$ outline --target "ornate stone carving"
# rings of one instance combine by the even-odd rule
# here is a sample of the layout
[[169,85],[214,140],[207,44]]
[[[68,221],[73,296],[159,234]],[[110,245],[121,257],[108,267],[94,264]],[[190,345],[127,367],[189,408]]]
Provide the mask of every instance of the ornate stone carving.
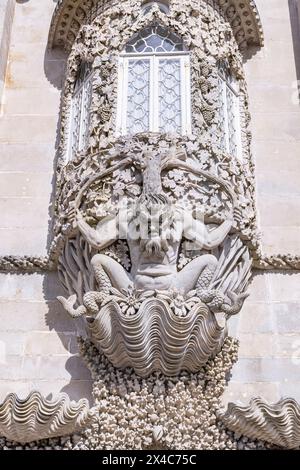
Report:
[[[70,50],[82,26],[92,20],[106,9],[111,8],[114,13],[114,7],[120,7],[120,1],[114,0],[60,0],[57,4],[52,20],[49,37],[49,46],[52,47],[58,46]],[[242,51],[253,45],[260,47],[263,45],[263,36],[262,27],[257,8],[253,0],[246,0],[242,3],[237,0],[208,0],[202,3],[211,6],[217,10],[219,9],[231,26],[236,41]],[[199,6],[201,1],[197,2],[193,2],[192,7],[191,16],[199,18]],[[130,6],[137,11],[141,10],[141,0],[130,0]],[[171,11],[171,15],[178,7],[177,0],[170,1]],[[177,11],[182,11],[182,2],[180,2],[180,9]],[[124,11],[129,9],[124,7]]]
[[253,439],[260,439],[281,447],[292,449],[299,448],[300,444],[300,406],[294,399],[284,399],[275,404],[269,404],[260,398],[253,398],[248,406],[241,406],[231,403],[228,406],[227,411],[218,414],[226,426],[237,434],[241,434]]
[[[135,154],[132,148],[127,153],[123,146],[120,154],[110,156],[112,166],[85,180],[74,201],[75,223],[82,236],[72,240],[71,245],[66,247],[60,261],[59,271],[64,284],[71,295],[70,299],[58,298],[72,317],[86,316],[88,321],[88,329],[94,342],[117,367],[133,367],[138,374],[147,375],[155,370],[160,370],[167,375],[177,375],[181,369],[196,371],[213,355],[218,351],[226,335],[226,319],[240,311],[246,296],[245,290],[249,281],[251,262],[247,248],[237,237],[227,237],[234,224],[239,224],[239,213],[235,207],[237,198],[226,182],[217,176],[188,161],[186,152],[177,150],[154,153],[144,144],[143,153]],[[198,205],[184,206],[205,189],[205,180],[207,185],[206,190],[213,184],[215,197],[219,199],[219,213],[225,220],[209,231],[199,214],[195,217]],[[130,272],[110,256],[109,248],[123,237],[127,240]],[[203,252],[186,261],[186,265],[178,269],[177,260],[184,240],[193,244],[191,248]],[[114,204],[118,191],[118,183],[122,192],[131,198],[131,204],[126,198],[126,206]],[[185,180],[188,187],[193,186],[193,195],[188,190],[176,194],[176,183],[185,188]],[[80,306],[75,309],[76,292]],[[227,194],[223,203],[221,198],[223,193]],[[136,181],[144,181],[141,188]],[[132,194],[131,182],[136,188]],[[233,213],[238,217],[234,222]],[[121,182],[125,178],[126,186]]]
[[278,255],[263,256],[263,255],[259,258],[254,260],[253,265],[254,268],[262,270],[292,271],[294,270],[299,271],[300,269],[300,255],[284,254],[276,254]]
[[0,272],[31,272],[48,271],[52,271],[56,269],[56,263],[50,260],[49,256],[42,257],[20,256],[5,256],[0,258]]
[[32,392],[26,399],[22,400],[18,398],[15,394],[9,394],[0,406],[0,435],[12,441],[24,443],[60,436],[68,435],[87,425],[90,418],[89,413],[89,406],[87,400],[83,399],[76,403],[69,400],[68,396],[63,394],[52,400],[47,400],[39,392]]
[[237,342],[231,338],[227,338],[223,347],[214,360],[210,360],[201,370],[194,374],[182,373],[177,378],[171,378],[156,373],[149,376],[146,380],[137,375],[130,369],[119,370],[114,368],[104,356],[100,355],[96,362],[97,350],[88,342],[81,342],[81,353],[89,368],[95,381],[93,391],[95,399],[92,422],[74,449],[81,450],[87,449],[102,450],[135,450],[156,447],[159,438],[159,448],[176,449],[216,449],[237,448],[237,444],[232,436],[228,434],[223,424],[217,422],[216,411],[220,405],[220,398],[224,390],[229,372],[233,364],[237,359]]

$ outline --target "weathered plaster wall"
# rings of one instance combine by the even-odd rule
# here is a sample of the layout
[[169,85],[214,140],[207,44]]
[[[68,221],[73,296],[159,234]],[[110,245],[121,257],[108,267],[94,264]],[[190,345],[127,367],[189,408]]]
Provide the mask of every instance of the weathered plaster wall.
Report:
[[[253,152],[256,164],[257,192],[257,200],[263,249],[267,254],[278,253],[300,253],[300,189],[299,185],[300,163],[300,108],[296,85],[299,75],[300,53],[300,40],[297,4],[298,0],[256,0],[262,21],[265,35],[265,47],[247,62],[245,66],[249,92],[253,137]],[[241,401],[247,403],[252,396],[260,395],[271,401],[276,400],[283,396],[292,396],[300,401],[300,274],[278,273],[261,273],[256,275],[251,287],[251,294],[239,316],[231,320],[232,332],[237,334],[241,342],[239,363],[234,367],[232,380],[224,400]]]
[[[61,51],[48,52],[46,48],[50,22],[55,4],[52,0],[30,0],[24,3],[16,3],[3,99],[2,113],[0,123],[0,255],[41,255],[46,254],[51,238],[51,212],[57,131],[60,102],[60,94],[64,76],[65,58]],[[69,392],[71,397],[83,397],[89,395],[89,375],[80,358],[76,356],[76,342],[73,322],[69,321],[56,299],[60,292],[56,274],[10,275],[0,273],[0,400],[9,392],[18,392],[23,396],[33,389],[39,390],[47,395],[62,390]]]

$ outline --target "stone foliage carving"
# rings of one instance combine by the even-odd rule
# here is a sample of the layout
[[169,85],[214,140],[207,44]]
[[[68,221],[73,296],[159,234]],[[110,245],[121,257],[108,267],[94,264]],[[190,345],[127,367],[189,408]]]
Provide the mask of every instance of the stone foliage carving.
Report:
[[[62,136],[60,144],[60,153],[62,157],[58,167],[58,193],[57,216],[67,215],[66,199],[62,200],[66,195],[65,189],[67,180],[70,188],[80,187],[80,165],[96,162],[97,158],[104,164],[104,157],[108,149],[120,149],[125,148],[122,154],[132,152],[138,145],[134,143],[118,141],[115,136],[115,123],[117,100],[117,71],[118,57],[125,44],[136,32],[154,22],[161,24],[182,36],[190,51],[192,71],[193,135],[182,139],[178,138],[174,143],[178,148],[185,147],[202,168],[215,173],[232,185],[239,199],[239,207],[242,213],[240,228],[243,232],[243,238],[248,242],[251,249],[258,250],[258,244],[254,200],[254,174],[250,151],[249,114],[247,108],[247,99],[246,84],[244,79],[242,59],[234,39],[230,36],[231,28],[223,19],[222,14],[211,5],[201,2],[195,6],[193,2],[185,2],[167,16],[154,7],[147,15],[142,15],[138,9],[132,9],[132,4],[128,1],[117,7],[108,8],[89,25],[82,28],[73,46],[69,59],[62,114]],[[218,74],[218,63],[225,60],[232,72],[239,79],[243,158],[241,161],[223,153],[215,142],[219,127]],[[74,83],[79,65],[83,59],[93,63],[93,93],[91,111],[90,147],[86,153],[80,154],[65,168],[64,156],[67,150],[69,113]],[[214,206],[212,197],[202,197],[202,201],[217,213],[218,208]],[[163,146],[171,137],[160,135],[153,146]],[[65,223],[56,226],[56,233],[64,233]],[[199,37],[199,21],[201,17],[201,34]],[[198,15],[190,13],[197,7]],[[111,14],[116,19],[111,23]],[[110,21],[110,27],[106,27]]]
[[[124,146],[114,149],[114,153],[110,155],[113,163],[111,168],[104,169],[85,181],[84,185],[76,195],[73,207],[76,214],[75,222],[85,242],[78,236],[67,244],[60,260],[59,272],[64,285],[72,296],[68,299],[58,298],[72,317],[86,316],[92,339],[117,367],[133,367],[138,374],[147,375],[154,370],[160,370],[167,375],[176,375],[182,368],[192,371],[199,369],[209,357],[217,352],[226,335],[226,319],[240,311],[246,296],[245,291],[249,282],[251,262],[247,248],[237,237],[227,237],[234,223],[233,214],[236,197],[225,181],[189,162],[184,151],[167,151],[163,156],[144,145],[144,153],[134,154],[132,144],[129,153]],[[220,187],[218,214],[226,219],[209,231],[201,219],[192,217],[192,206],[187,210],[184,204],[194,200],[194,210],[198,207],[195,201],[205,184]],[[118,242],[122,229],[120,222],[125,214],[128,227],[123,261],[129,259],[130,272],[109,255],[109,247]],[[196,249],[204,252],[184,261],[185,265],[178,271],[177,260],[184,237],[194,244]],[[133,206],[126,206],[124,215],[120,216],[122,208],[112,204],[120,191],[132,196]],[[75,309],[76,294],[81,305]],[[177,183],[183,191],[176,193]],[[156,228],[154,220],[162,220]],[[95,250],[102,254],[93,254],[91,248]],[[70,196],[62,198],[69,203]],[[216,188],[213,195],[218,200]],[[215,255],[205,251],[215,250]],[[104,248],[108,250],[108,255],[103,253]],[[193,194],[188,193],[193,185]],[[188,189],[184,191],[186,180]],[[142,234],[146,226],[147,234]]]
[[[49,46],[52,47],[58,46],[70,50],[82,26],[92,20],[110,6],[117,6],[122,2],[115,0],[60,0],[57,4],[52,20],[49,37]],[[237,42],[242,51],[252,45],[259,46],[263,46],[263,36],[262,27],[257,8],[253,0],[246,0],[242,3],[237,0],[207,0],[208,5],[214,4],[215,8],[220,10],[230,24]],[[193,7],[192,14],[198,17],[198,4],[201,2],[193,1]],[[176,1],[170,1],[171,13],[176,9]],[[130,3],[139,9],[142,1],[138,0]]]
[[[84,317],[94,342],[116,366],[130,366],[144,376],[157,369],[175,376],[183,368],[193,371],[202,366],[209,357],[217,353],[226,336],[226,320],[242,308],[250,277],[251,259],[248,249],[257,250],[258,245],[254,202],[253,167],[249,149],[250,139],[248,132],[247,96],[241,55],[230,26],[218,6],[208,1],[178,3],[174,0],[170,15],[165,15],[155,6],[145,15],[136,7],[136,3],[128,0],[102,11],[89,25],[82,27],[75,41],[69,58],[62,119],[61,155],[66,152],[70,105],[78,68],[82,60],[91,62],[93,71],[90,141],[87,151],[77,155],[66,165],[62,158],[59,164],[55,235],[66,239],[59,261],[59,275],[70,297],[59,299],[73,318]],[[192,72],[193,134],[187,137],[161,134],[146,134],[116,138],[115,129],[118,82],[117,78],[119,53],[135,33],[155,23],[170,29],[182,37],[190,51]],[[243,162],[221,151],[215,138],[219,128],[218,63],[224,60],[239,80],[243,147]],[[120,201],[127,200],[126,215],[128,233],[121,237],[122,225],[115,231],[121,212]],[[155,216],[161,225],[145,237],[141,232],[145,227],[154,226]],[[177,344],[177,365],[173,363],[170,351],[173,344]],[[141,331],[138,345],[134,345],[134,331]],[[134,347],[139,349],[140,363],[133,354]],[[169,335],[169,343],[162,342],[164,335]],[[179,318],[181,327],[176,331]]]
[[76,403],[69,400],[68,396],[63,394],[52,400],[45,399],[39,392],[32,392],[26,399],[22,400],[18,398],[15,394],[9,394],[0,407],[0,435],[5,437],[10,440],[21,443],[25,443],[54,437],[67,435],[72,433],[87,425],[90,418],[89,413],[89,406],[87,400],[83,399]]
[[291,449],[299,448],[300,444],[300,406],[294,399],[284,399],[275,404],[269,404],[260,398],[253,398],[248,406],[239,406],[230,402],[227,410],[219,415],[226,427],[238,434],[241,434],[253,439],[260,439],[268,442],[280,447]]

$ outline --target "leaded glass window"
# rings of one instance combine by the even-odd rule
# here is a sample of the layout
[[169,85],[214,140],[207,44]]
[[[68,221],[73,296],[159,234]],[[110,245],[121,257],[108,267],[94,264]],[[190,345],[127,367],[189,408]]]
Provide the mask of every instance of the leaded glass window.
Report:
[[72,99],[69,145],[69,159],[72,159],[76,153],[86,149],[88,144],[90,121],[90,110],[92,91],[92,74],[90,65],[83,63],[80,68],[76,82]]
[[190,58],[182,39],[163,27],[155,25],[142,30],[129,41],[120,57],[117,127],[117,133],[123,135],[144,132],[165,132],[181,134],[187,134],[191,132],[191,121]]
[[219,120],[218,118],[219,128],[217,133],[218,137],[218,145],[221,150],[233,156],[240,157],[241,142],[240,123],[240,113],[239,92],[238,83],[229,71],[228,67],[223,64],[219,65],[218,86]]

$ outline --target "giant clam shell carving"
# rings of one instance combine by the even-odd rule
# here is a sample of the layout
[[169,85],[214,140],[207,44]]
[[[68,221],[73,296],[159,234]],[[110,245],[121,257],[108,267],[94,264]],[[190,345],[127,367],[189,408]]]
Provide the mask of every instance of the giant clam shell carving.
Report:
[[25,400],[19,399],[17,395],[13,394],[8,395],[4,401],[0,406],[0,435],[10,440],[24,444],[30,442],[48,438],[57,437],[71,434],[83,427],[88,423],[89,415],[89,408],[88,401],[83,399],[76,403],[70,400],[66,394],[60,394],[55,400],[48,400],[37,392],[32,392]]
[[248,406],[239,406],[233,403],[229,403],[227,410],[219,416],[229,430],[248,437],[252,439],[259,439],[284,448],[292,449],[300,447],[300,406],[294,399],[284,399],[275,404],[269,404],[260,398],[253,398]]
[[194,372],[198,371],[222,346],[226,331],[225,323],[219,324],[214,314],[212,314],[207,306],[201,303],[197,305],[184,317],[177,316],[165,301],[158,299],[150,299],[143,302],[137,313],[131,316],[124,315],[116,301],[111,301],[102,308],[93,322],[89,324],[89,328],[93,342],[117,368],[132,367],[139,376],[146,377],[155,371],[160,371],[167,376],[175,376],[183,370]]

